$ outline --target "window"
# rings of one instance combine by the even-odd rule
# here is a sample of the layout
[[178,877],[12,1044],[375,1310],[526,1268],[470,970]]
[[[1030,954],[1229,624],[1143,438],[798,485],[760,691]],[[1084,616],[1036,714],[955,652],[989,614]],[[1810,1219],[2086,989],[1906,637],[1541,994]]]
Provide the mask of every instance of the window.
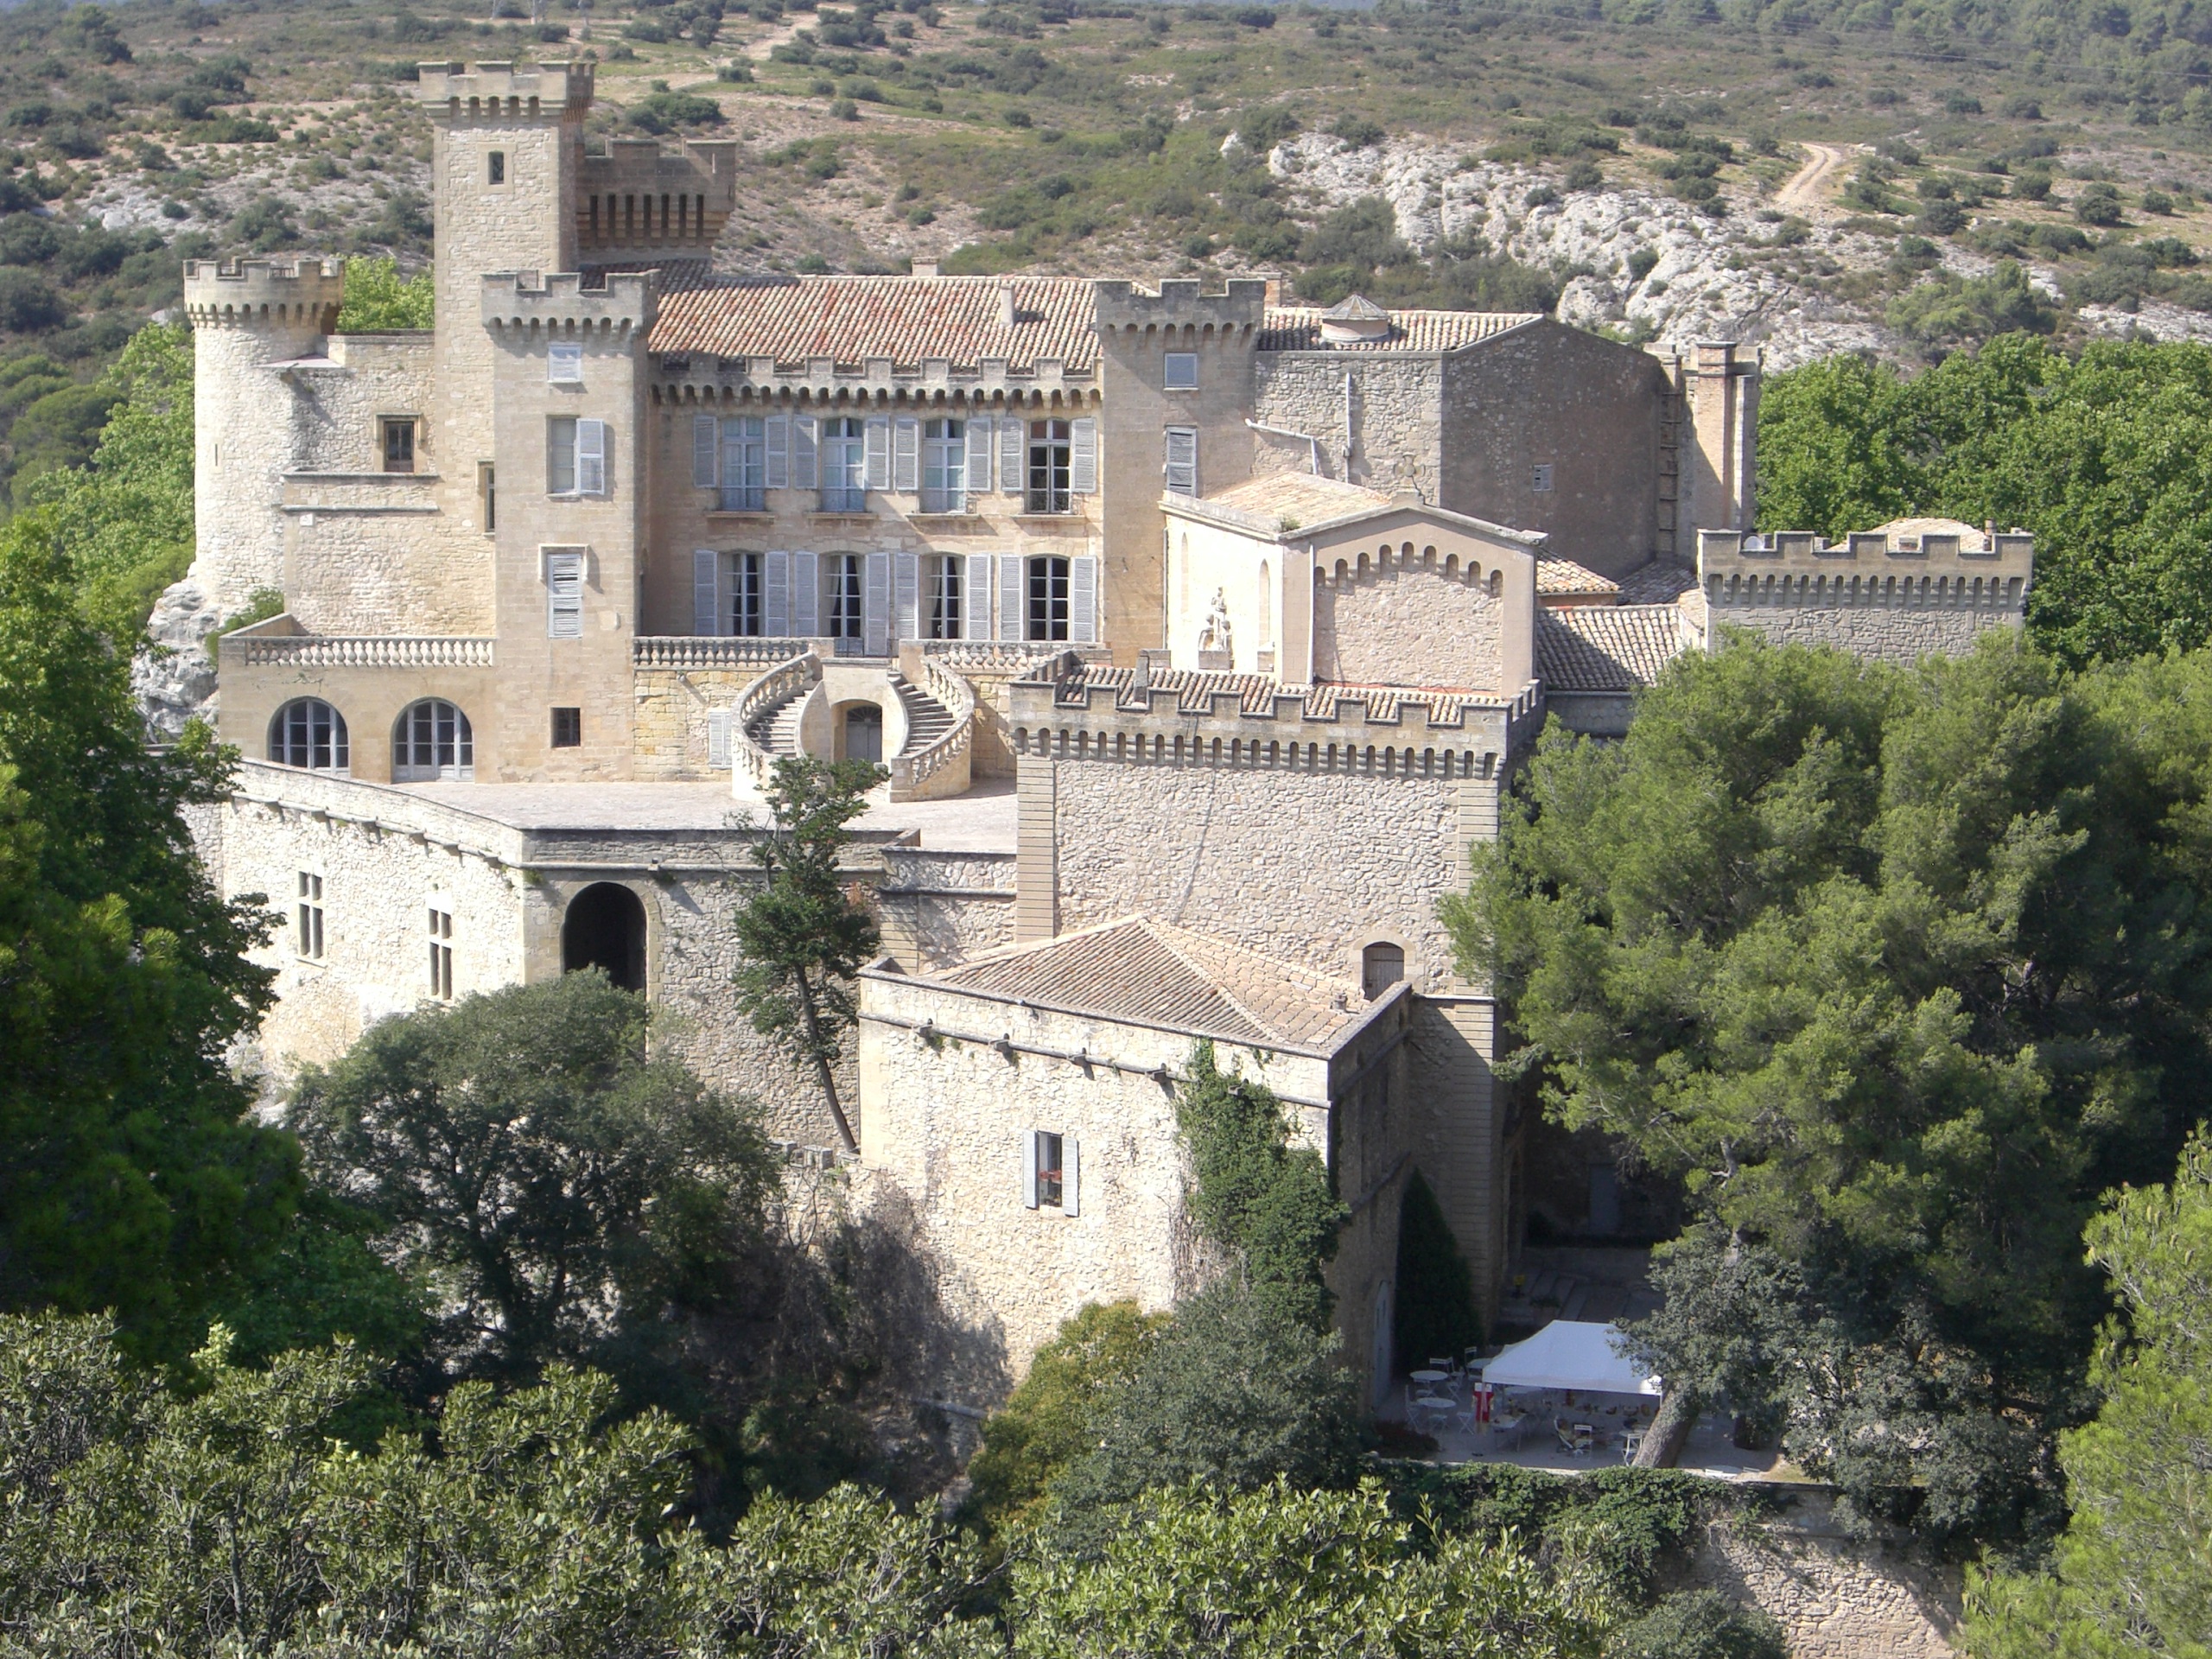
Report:
[[963,638],[963,559],[958,556],[934,556],[925,563],[929,586],[926,604],[926,637],[934,639],[957,639]]
[[931,419],[925,423],[920,510],[925,512],[962,513],[967,510],[967,423],[959,419]]
[[545,556],[549,639],[580,639],[582,634],[582,601],[584,556],[580,550],[548,551]]
[[1167,353],[1165,356],[1164,385],[1166,390],[1174,391],[1197,390],[1198,384],[1198,359],[1196,353]]
[[548,462],[548,493],[556,495],[598,496],[607,494],[607,423],[602,421],[557,416],[549,422]]
[[725,418],[721,423],[721,454],[720,509],[725,512],[761,512],[766,511],[767,461],[766,421],[763,416]]
[[832,417],[819,423],[820,510],[830,512],[861,512],[866,511],[864,423],[857,417]]
[[347,728],[342,716],[329,704],[318,699],[298,699],[281,708],[271,721],[268,745],[270,760],[278,764],[304,768],[345,772],[349,766]]
[[497,502],[493,462],[481,462],[479,467],[480,493],[484,531],[488,533],[496,531],[496,511]]
[[582,346],[580,342],[556,342],[548,345],[548,384],[562,385],[581,385],[583,380],[582,367]]
[[1026,508],[1030,514],[1065,513],[1071,512],[1071,423],[1065,420],[1041,420],[1029,423]]
[[1069,1217],[1078,1214],[1079,1186],[1078,1147],[1075,1137],[1054,1132],[1032,1131],[1026,1135],[1024,1195],[1026,1206],[1032,1209],[1056,1209]]
[[1553,490],[1554,463],[1545,462],[1533,464],[1531,474],[1531,490],[1535,493],[1548,493]]
[[404,710],[395,728],[393,750],[394,782],[473,779],[473,734],[467,717],[451,702],[427,698]]
[[838,641],[859,641],[862,633],[863,599],[861,559],[856,555],[830,555],[831,588],[828,633]]
[[1377,942],[1365,947],[1362,954],[1362,972],[1363,994],[1371,1001],[1380,996],[1391,986],[1402,982],[1405,976],[1405,954],[1402,947],[1393,943]]
[[450,911],[434,904],[428,910],[429,996],[441,1001],[450,1001],[454,995],[452,936],[453,920]]
[[581,747],[581,709],[556,707],[550,710],[551,720],[550,747],[556,748]]
[[416,471],[416,421],[411,417],[387,417],[382,421],[383,469],[386,474],[410,474]]
[[506,183],[506,156],[505,151],[494,150],[487,154],[487,184],[493,187],[501,187]]
[[763,562],[761,554],[741,552],[732,556],[730,633],[741,637],[760,637],[764,632],[763,598]]
[[1194,497],[1198,494],[1198,431],[1192,428],[1167,428],[1165,435],[1165,486],[1167,493]]
[[1064,641],[1069,639],[1069,585],[1071,562],[1067,557],[1039,556],[1027,559],[1028,606],[1027,639],[1034,641]]
[[306,872],[297,873],[295,945],[296,952],[301,958],[320,961],[324,955],[323,879],[320,874]]

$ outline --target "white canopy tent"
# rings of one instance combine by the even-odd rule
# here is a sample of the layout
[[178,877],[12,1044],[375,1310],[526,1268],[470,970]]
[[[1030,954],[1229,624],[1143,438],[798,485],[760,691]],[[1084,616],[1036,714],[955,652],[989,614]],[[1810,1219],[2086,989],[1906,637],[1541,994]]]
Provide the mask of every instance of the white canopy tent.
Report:
[[1497,1388],[1545,1389],[1655,1396],[1663,1393],[1660,1378],[1645,1374],[1643,1366],[1615,1351],[1614,1341],[1621,1333],[1611,1324],[1554,1319],[1526,1341],[1509,1346],[1484,1367],[1484,1381]]

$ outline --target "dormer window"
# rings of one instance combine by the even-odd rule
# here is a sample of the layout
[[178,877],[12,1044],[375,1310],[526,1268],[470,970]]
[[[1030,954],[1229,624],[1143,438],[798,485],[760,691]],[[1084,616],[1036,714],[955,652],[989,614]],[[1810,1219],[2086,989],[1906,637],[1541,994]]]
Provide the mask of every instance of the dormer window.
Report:
[[506,168],[507,158],[505,151],[494,150],[487,154],[487,184],[492,187],[503,187],[507,181]]

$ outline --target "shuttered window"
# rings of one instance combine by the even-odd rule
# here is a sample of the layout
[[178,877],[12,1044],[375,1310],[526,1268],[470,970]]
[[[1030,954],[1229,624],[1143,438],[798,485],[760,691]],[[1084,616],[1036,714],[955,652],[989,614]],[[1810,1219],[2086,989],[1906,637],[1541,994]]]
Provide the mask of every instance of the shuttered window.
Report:
[[1166,429],[1165,487],[1167,493],[1195,497],[1198,494],[1198,431],[1192,428],[1170,428]]
[[893,428],[892,487],[899,493],[916,493],[920,488],[920,450],[921,423],[918,417],[903,416],[897,418]]
[[605,496],[607,493],[607,424],[603,421],[579,419],[576,423],[576,453],[575,473],[577,494],[588,496]]
[[712,489],[716,486],[720,430],[718,420],[710,414],[694,416],[692,454],[693,485],[696,488]]
[[891,423],[888,416],[871,416],[865,421],[865,488],[880,493],[891,488]]
[[1086,417],[1071,422],[1072,453],[1070,488],[1077,495],[1096,493],[1098,487],[1097,422],[1095,418]]
[[548,599],[548,637],[553,639],[577,639],[582,635],[582,596],[584,556],[581,551],[550,552],[544,556]]
[[721,634],[721,555],[716,550],[701,549],[694,551],[694,603],[693,633],[702,637]]
[[991,486],[992,459],[992,422],[987,417],[970,416],[960,424],[963,427],[966,446],[965,490],[971,495],[988,494]]
[[1078,1217],[1080,1192],[1079,1148],[1076,1136],[1033,1129],[1024,1133],[1022,1192],[1025,1207],[1033,1210],[1057,1210],[1065,1217]]

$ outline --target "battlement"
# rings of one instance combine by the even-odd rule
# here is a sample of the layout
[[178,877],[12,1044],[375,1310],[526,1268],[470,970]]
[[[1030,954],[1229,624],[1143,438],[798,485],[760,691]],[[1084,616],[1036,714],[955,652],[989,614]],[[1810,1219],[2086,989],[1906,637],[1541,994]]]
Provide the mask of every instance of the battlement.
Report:
[[609,273],[588,287],[580,273],[543,274],[525,271],[486,274],[482,282],[481,315],[489,328],[594,329],[604,332],[644,331],[651,327],[655,308],[658,272]]
[[1778,532],[1764,538],[1739,532],[1700,531],[1699,575],[1709,602],[1717,606],[1789,604],[1825,605],[1897,602],[1963,604],[2017,609],[2023,602],[2033,573],[2033,536],[2024,531],[1998,532],[1945,520],[1905,521],[1827,543],[1815,532]]
[[295,259],[244,259],[233,263],[188,260],[183,265],[184,296],[188,314],[194,327],[276,324],[327,333],[344,299],[342,262],[308,257]]
[[1264,318],[1268,284],[1262,279],[1230,279],[1223,293],[1205,294],[1198,278],[1163,279],[1157,292],[1146,291],[1127,280],[1101,281],[1096,284],[1096,326],[1100,334],[1180,331],[1227,334],[1232,333],[1257,334]]
[[432,119],[551,118],[564,111],[581,114],[593,103],[595,66],[587,61],[517,67],[511,62],[424,63],[418,66],[417,100]]
[[629,254],[649,257],[683,249],[702,256],[712,248],[734,208],[741,146],[734,141],[692,141],[673,149],[652,139],[616,139],[601,153],[585,152],[578,172],[574,223],[579,246],[591,250],[594,259],[607,260]]

